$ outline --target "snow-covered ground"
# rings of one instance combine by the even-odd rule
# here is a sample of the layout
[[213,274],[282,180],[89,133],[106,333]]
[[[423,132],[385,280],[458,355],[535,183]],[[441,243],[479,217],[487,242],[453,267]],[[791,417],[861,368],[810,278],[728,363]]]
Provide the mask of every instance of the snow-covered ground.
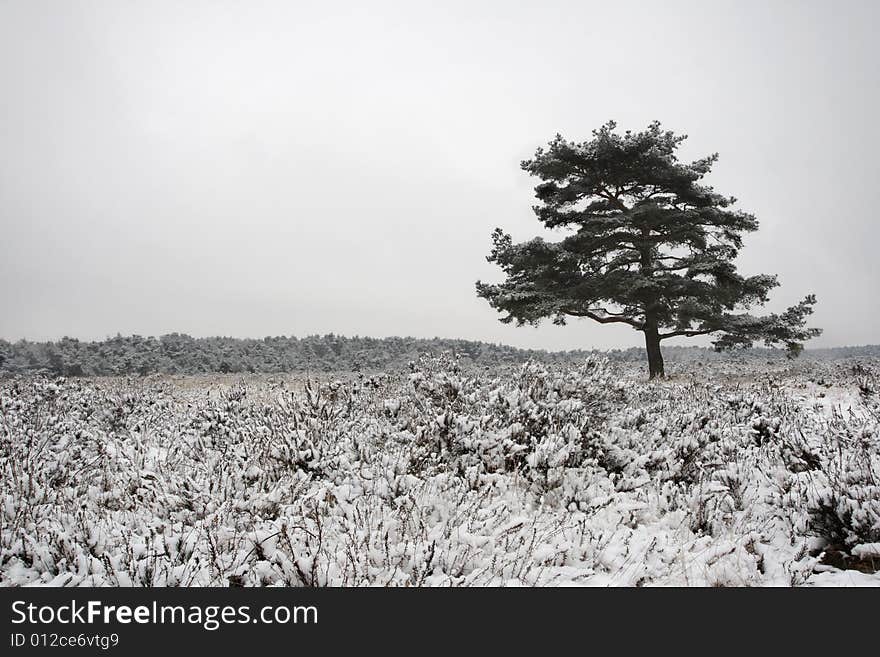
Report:
[[752,364],[736,360],[673,369],[670,380],[649,384],[640,372],[598,358],[566,367],[532,364],[507,370],[473,371],[444,356],[424,359],[405,372],[317,381],[265,377],[245,379],[231,386],[166,378],[57,380],[19,379],[0,382],[0,465],[2,469],[2,534],[0,538],[0,583],[7,585],[625,585],[880,585],[880,363],[847,361]]

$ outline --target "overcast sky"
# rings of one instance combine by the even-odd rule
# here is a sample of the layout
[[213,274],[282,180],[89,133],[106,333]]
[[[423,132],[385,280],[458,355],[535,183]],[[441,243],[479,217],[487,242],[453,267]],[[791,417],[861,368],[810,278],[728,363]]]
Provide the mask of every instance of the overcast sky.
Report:
[[748,236],[739,263],[742,273],[779,273],[781,284],[767,309],[780,311],[812,291],[819,297],[813,324],[826,329],[814,346],[880,343],[880,227],[877,210],[880,97],[876,35],[879,2],[449,2],[157,2],[0,1],[0,337],[41,339],[178,332],[249,337],[322,333],[459,337],[550,349],[642,345],[641,333],[580,320],[563,327],[519,328],[502,325],[486,302],[475,297],[474,280],[499,281],[502,273],[486,261],[492,228],[500,225],[521,240],[543,233],[532,212],[534,180],[518,164],[557,133],[579,141],[611,117],[623,128],[641,129],[652,119],[689,136],[682,155],[694,158],[717,151],[722,155],[709,182],[760,219],[760,232]]

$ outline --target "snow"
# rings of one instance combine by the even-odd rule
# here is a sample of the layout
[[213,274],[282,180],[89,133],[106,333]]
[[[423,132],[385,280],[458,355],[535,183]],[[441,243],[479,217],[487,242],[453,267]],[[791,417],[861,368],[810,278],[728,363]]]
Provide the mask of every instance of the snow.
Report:
[[[639,370],[597,358],[569,366],[530,365],[471,372],[450,357],[424,358],[409,371],[364,379],[356,375],[323,383],[252,379],[224,389],[183,384],[165,378],[49,380],[22,378],[0,381],[0,467],[3,476],[0,581],[3,585],[91,586],[302,585],[880,586],[870,560],[880,554],[880,401],[876,395],[879,364],[860,367],[857,378],[847,362],[803,362],[796,366],[715,363],[650,384]],[[874,386],[858,386],[871,376]]]

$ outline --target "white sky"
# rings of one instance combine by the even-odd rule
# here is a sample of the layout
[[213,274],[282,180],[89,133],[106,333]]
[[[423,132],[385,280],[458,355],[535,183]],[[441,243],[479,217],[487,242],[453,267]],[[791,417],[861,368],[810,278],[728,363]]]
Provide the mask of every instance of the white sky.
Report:
[[767,310],[781,310],[813,291],[819,296],[813,323],[826,329],[814,346],[880,343],[877,256],[880,233],[875,206],[879,147],[878,2],[292,2],[56,2],[0,0],[0,337],[43,339],[67,335],[87,339],[129,333],[258,336],[323,333],[460,337],[549,349],[642,345],[641,334],[584,320],[536,329],[505,326],[474,290],[474,280],[500,281],[502,272],[486,262],[492,228],[499,225],[521,240],[543,233],[530,208],[535,183],[518,165],[557,133],[579,141],[611,117],[623,128],[641,129],[652,119],[689,136],[684,156],[722,155],[709,182],[761,219],[762,230],[748,237],[740,262],[742,273],[778,273],[782,283]]

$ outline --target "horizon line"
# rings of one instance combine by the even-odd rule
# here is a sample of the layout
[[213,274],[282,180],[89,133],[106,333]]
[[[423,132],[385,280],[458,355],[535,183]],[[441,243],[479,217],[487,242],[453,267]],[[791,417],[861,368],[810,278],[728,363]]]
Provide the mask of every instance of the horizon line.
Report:
[[[102,338],[82,339],[66,335],[52,339],[8,338],[0,337],[0,341],[12,344],[23,342],[34,344],[47,343],[56,343],[67,340],[90,344],[105,342],[118,338],[160,339],[164,337],[176,336],[186,337],[195,340],[209,340],[216,339],[246,341],[263,341],[269,339],[302,340],[310,338],[324,338],[328,336],[346,339],[362,339],[385,340],[397,339],[416,341],[449,340],[494,345],[526,352],[564,353],[577,352],[605,352],[619,350],[642,349],[644,345],[634,345],[626,347],[597,347],[570,349],[556,349],[517,347],[506,343],[459,337],[418,337],[410,335],[391,335],[378,337],[369,335],[347,335],[333,332],[323,333],[314,333],[301,336],[291,335],[267,335],[259,337],[245,337],[226,335],[208,335],[198,336],[175,331],[158,335],[143,335],[135,333],[124,335],[118,332],[114,335],[108,335]],[[880,342],[811,348],[804,344],[804,352],[843,349],[880,347]],[[665,345],[664,348],[702,349],[714,351],[712,346],[696,345]],[[760,349],[770,351],[785,351],[779,347],[752,346],[745,349]]]

